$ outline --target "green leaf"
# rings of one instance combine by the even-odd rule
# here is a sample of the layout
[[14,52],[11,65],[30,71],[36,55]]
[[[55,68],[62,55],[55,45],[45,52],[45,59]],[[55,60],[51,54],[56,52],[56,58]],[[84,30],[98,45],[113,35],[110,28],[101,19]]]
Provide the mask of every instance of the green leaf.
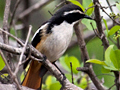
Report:
[[[61,86],[60,83],[58,81],[56,81],[56,78],[51,75],[48,76],[45,82],[45,85],[43,85],[45,89],[47,89],[47,90],[52,90],[52,88],[55,88],[53,85],[56,85],[57,86],[58,85],[58,88],[55,89],[55,90],[59,90],[59,88]],[[57,85],[56,85],[57,82]],[[53,89],[54,90],[54,89]]]
[[51,84],[52,84],[52,77],[53,76],[49,75],[46,80],[45,83],[47,85],[47,89],[49,89]]
[[112,27],[108,33],[108,37],[109,36],[113,35],[116,31],[120,30],[120,26],[119,25],[115,25],[117,26]]
[[23,81],[25,76],[24,72],[23,71],[20,77],[20,81],[22,82]]
[[116,49],[118,50],[114,50],[113,46],[114,48],[114,45],[110,45],[105,52],[105,63],[108,65],[104,67],[106,69],[113,70],[117,71],[120,70],[120,59],[119,61],[120,55],[119,57],[120,53],[120,50]]
[[8,73],[5,73],[0,76],[3,78],[3,79],[8,76]]
[[89,30],[93,30],[93,29],[90,23],[92,23],[95,30],[97,28],[96,23],[94,20],[82,19],[81,23],[82,21],[82,25],[83,23],[88,29]]
[[105,25],[107,31],[108,31],[108,27],[107,23],[105,19],[103,19],[103,21]]
[[62,85],[58,82],[54,83],[53,82],[50,86],[49,90],[60,90],[61,86]]
[[89,82],[87,82],[87,75],[84,75],[84,76],[80,78],[80,83],[78,83],[77,79],[76,82],[74,84],[77,86],[83,88],[81,89],[85,89],[87,87],[87,83],[91,83]]
[[80,67],[80,63],[78,59],[77,58],[73,56],[69,56],[67,60],[66,58],[65,61],[66,64],[69,68],[71,71],[70,61],[72,64],[72,70],[74,74],[77,74],[79,72],[75,69],[78,67]]
[[120,2],[115,4],[117,5],[116,6],[120,12]]
[[65,60],[66,58],[67,60],[68,55],[64,56],[63,56],[59,59],[60,63],[63,67],[63,68],[69,72],[70,72],[70,70],[68,66],[66,65]]
[[[80,63],[78,59],[76,57],[72,56],[71,56],[65,55],[67,56],[62,57],[62,61],[63,59],[62,63],[64,60],[64,62],[66,65],[62,67],[65,67],[66,70],[70,72],[71,72],[70,61],[72,64],[72,69],[74,74],[77,74],[79,72],[75,69],[78,67],[80,67]],[[59,61],[61,62],[61,60]],[[67,67],[66,68],[66,66],[67,66]]]
[[[72,82],[72,77],[70,73],[66,74],[65,75],[70,82]],[[75,80],[75,79],[74,78],[74,80]]]
[[118,68],[116,69],[120,70],[120,50],[111,50],[110,54],[110,58],[115,68]]
[[107,65],[110,65],[112,63],[110,57],[110,53],[114,46],[115,45],[110,45],[105,52],[105,61]]
[[118,71],[118,69],[114,67],[110,66],[111,67],[105,66],[103,66],[104,68],[109,70]]
[[90,9],[87,10],[86,14],[90,16],[90,14],[91,16],[94,10],[94,7],[90,8],[89,7],[93,6],[94,5],[93,2],[91,2],[88,7]]
[[105,35],[108,37],[108,33],[109,31],[108,30],[104,30]]
[[76,0],[67,0],[74,4],[80,7],[81,7],[81,8],[84,12],[85,10],[81,4],[81,3]]
[[88,8],[88,7],[92,1],[93,0],[89,0],[85,1],[87,0],[82,0],[82,4],[84,8]]
[[80,85],[79,86],[83,89],[85,89],[87,86],[87,81],[86,77],[83,77],[80,82]]
[[1,56],[0,57],[0,71],[4,68],[5,64]]
[[104,73],[108,73],[112,70],[107,69],[103,67],[102,66],[101,72]]
[[103,65],[106,65],[104,61],[101,61],[97,59],[90,59],[85,62],[89,63],[87,62],[92,63]]

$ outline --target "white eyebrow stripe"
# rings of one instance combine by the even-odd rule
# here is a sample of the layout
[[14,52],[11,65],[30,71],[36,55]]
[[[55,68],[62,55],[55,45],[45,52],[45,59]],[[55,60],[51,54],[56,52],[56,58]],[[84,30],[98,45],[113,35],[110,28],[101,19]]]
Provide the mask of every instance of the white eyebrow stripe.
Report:
[[85,14],[79,10],[74,10],[65,12],[64,11],[64,15],[69,15],[67,14],[79,12],[81,14]]

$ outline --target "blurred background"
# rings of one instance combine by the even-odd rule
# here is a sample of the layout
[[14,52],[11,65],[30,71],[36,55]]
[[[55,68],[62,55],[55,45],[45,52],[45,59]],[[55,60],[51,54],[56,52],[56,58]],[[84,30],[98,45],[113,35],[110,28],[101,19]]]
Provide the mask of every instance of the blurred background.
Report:
[[[32,6],[40,2],[45,0],[21,0],[20,4],[17,9],[15,15],[15,20],[12,22],[14,23],[12,28],[10,30],[11,33],[19,38],[23,40],[25,40],[28,32],[28,28],[30,24],[31,25],[33,26],[31,35],[30,40],[35,32],[41,25],[41,24],[50,19],[52,15],[48,12],[50,12],[53,14],[54,14],[56,10],[60,8],[61,6],[56,8],[57,5],[64,1],[65,0],[52,0],[47,3],[42,7],[38,9],[37,9],[29,14],[22,18],[19,17],[23,14],[23,12]],[[94,31],[92,30],[91,26],[87,24],[88,25],[87,28],[84,22],[86,21],[82,21],[80,24],[81,28],[82,31],[83,29],[83,34],[85,39],[87,48],[89,55],[90,58],[95,58],[100,60],[104,60],[104,55],[103,53],[105,52],[103,48],[101,40],[99,38],[95,37]],[[64,62],[61,62],[62,59],[65,59],[65,57],[72,57],[72,56],[78,59],[80,63],[81,67],[82,66],[82,62],[80,50],[77,44],[77,40],[75,34],[74,34],[71,42],[69,47],[66,52],[61,59],[56,63],[61,67],[63,67],[63,71],[68,74],[69,74],[68,77],[70,77],[71,80],[71,75],[69,71],[70,70],[64,69],[67,68],[62,66]],[[107,74],[103,74],[101,69],[103,68],[99,65],[95,64],[93,64],[93,67],[95,72],[97,76],[106,87],[111,87],[114,83],[114,76],[112,76],[112,73]],[[0,0],[0,27],[2,27],[3,21],[4,10],[5,4],[5,0]],[[111,28],[113,24],[112,25],[112,21],[109,18],[105,13],[101,11],[101,15],[107,22],[109,28]],[[88,8],[88,7],[92,1],[93,0],[78,0],[83,6],[85,9]],[[11,9],[10,7],[11,12],[10,17],[14,9],[15,5],[17,1],[18,0],[12,0],[11,5]],[[107,0],[99,0],[102,6],[103,6],[107,7],[108,5],[106,1]],[[110,4],[112,5],[119,1],[120,0],[109,0]],[[9,43],[16,46],[16,42],[14,42],[14,40],[10,38],[10,42]],[[120,12],[116,7],[112,7],[114,11],[114,13],[116,13]],[[107,13],[111,14],[111,10],[108,8],[106,9],[105,9]],[[76,78],[78,78],[78,75],[82,75],[77,72],[78,73],[74,73]],[[58,89],[53,89],[57,84],[55,86],[55,84],[51,86],[53,88],[48,90],[56,90]],[[93,17],[94,19],[94,12],[92,12],[89,16]],[[50,78],[47,78],[48,82],[49,82],[53,82],[49,79],[53,77],[48,77]],[[105,26],[103,22],[103,27],[105,31]],[[44,84],[43,86],[45,87],[42,89],[46,88]],[[9,22],[11,19],[11,18],[9,18]],[[45,83],[48,85],[49,85],[49,83]],[[96,28],[95,24],[94,25]],[[80,76],[79,78],[81,79]],[[47,81],[43,81],[46,82],[47,82]],[[14,59],[13,61],[15,61]],[[114,88],[112,89],[114,90]],[[60,62],[62,63],[59,63]],[[58,86],[59,88],[59,85]]]

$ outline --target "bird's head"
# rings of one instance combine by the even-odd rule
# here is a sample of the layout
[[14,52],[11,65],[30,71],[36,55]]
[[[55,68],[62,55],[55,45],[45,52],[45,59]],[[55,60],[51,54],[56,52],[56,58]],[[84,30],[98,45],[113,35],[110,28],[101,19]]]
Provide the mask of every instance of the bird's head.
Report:
[[66,5],[65,5],[61,8],[54,14],[50,20],[50,22],[51,20],[53,24],[57,24],[58,25],[62,23],[64,21],[65,21],[71,24],[75,22],[80,20],[81,19],[85,18],[88,19],[92,19],[92,18],[84,14],[83,10],[78,6],[73,4],[68,4]]

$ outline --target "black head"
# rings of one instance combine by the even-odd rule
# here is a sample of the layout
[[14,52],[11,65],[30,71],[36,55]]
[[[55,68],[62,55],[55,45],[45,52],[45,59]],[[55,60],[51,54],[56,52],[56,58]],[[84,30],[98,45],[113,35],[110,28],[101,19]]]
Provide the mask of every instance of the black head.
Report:
[[68,4],[66,5],[65,5],[56,12],[49,21],[50,22],[54,24],[60,25],[58,24],[60,24],[64,21],[66,21],[71,24],[72,23],[79,20],[83,18],[91,19],[93,19],[83,13],[83,11],[79,6],[72,4]]

